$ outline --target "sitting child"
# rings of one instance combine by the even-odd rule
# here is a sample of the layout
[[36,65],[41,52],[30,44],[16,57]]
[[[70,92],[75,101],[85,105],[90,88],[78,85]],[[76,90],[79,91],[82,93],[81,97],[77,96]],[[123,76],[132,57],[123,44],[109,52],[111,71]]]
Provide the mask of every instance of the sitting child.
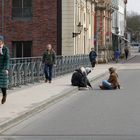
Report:
[[118,81],[118,75],[115,70],[115,68],[111,67],[110,66],[109,71],[110,75],[108,80],[104,80],[102,81],[102,85],[98,86],[102,89],[115,89],[119,88],[120,90],[120,85]]

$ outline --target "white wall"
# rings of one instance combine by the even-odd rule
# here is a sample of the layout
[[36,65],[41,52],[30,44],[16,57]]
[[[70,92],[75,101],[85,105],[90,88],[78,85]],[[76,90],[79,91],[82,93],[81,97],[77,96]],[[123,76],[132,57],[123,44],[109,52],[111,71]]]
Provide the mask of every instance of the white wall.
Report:
[[124,10],[125,12],[125,7],[124,0],[119,0],[119,4],[118,17],[118,23],[119,31],[119,35],[124,36],[125,26],[125,21],[124,18],[125,20],[125,15]]
[[70,55],[74,54],[74,39],[72,37],[72,33],[74,30],[74,1],[76,0],[62,0],[62,55]]

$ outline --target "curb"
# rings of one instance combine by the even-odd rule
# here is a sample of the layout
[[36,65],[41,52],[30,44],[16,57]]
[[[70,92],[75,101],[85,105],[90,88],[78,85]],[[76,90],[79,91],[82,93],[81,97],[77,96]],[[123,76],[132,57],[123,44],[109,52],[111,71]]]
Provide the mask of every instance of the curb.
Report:
[[[9,120],[6,122],[0,125],[0,133],[1,133],[7,130],[7,129],[11,129],[10,128],[15,126],[26,119],[27,119],[40,112],[51,106],[60,101],[64,99],[64,98],[69,96],[77,92],[78,91],[79,91],[77,87],[70,87],[69,89],[65,90],[58,95],[52,97],[40,103],[41,104],[37,106],[25,112],[24,112],[19,116],[13,119]],[[104,77],[107,73],[107,71],[104,72],[90,79],[90,82],[92,82],[102,77],[103,75]]]

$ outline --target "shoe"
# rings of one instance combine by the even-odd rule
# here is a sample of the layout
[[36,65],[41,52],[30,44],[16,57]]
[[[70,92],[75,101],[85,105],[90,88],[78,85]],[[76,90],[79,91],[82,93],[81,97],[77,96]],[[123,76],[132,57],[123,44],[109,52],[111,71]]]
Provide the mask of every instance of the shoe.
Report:
[[51,81],[48,82],[51,83]]
[[46,79],[45,82],[46,83],[49,81]]
[[1,99],[1,104],[4,104],[6,101],[6,97],[8,96],[3,96],[2,101]]
[[118,85],[118,89],[120,89],[120,85]]
[[101,85],[99,85],[100,89],[104,90],[103,89],[105,88]]

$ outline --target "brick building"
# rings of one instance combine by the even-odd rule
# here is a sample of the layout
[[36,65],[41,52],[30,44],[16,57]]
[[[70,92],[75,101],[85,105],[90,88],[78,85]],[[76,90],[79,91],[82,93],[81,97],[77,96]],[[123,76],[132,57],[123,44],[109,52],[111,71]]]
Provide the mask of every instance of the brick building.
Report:
[[46,44],[51,43],[58,54],[61,55],[61,4],[61,0],[0,0],[0,10],[1,8],[0,17],[0,34],[3,34],[5,37],[5,41],[8,45],[10,49],[11,56],[14,57],[25,57],[38,56],[42,55],[43,52]]

